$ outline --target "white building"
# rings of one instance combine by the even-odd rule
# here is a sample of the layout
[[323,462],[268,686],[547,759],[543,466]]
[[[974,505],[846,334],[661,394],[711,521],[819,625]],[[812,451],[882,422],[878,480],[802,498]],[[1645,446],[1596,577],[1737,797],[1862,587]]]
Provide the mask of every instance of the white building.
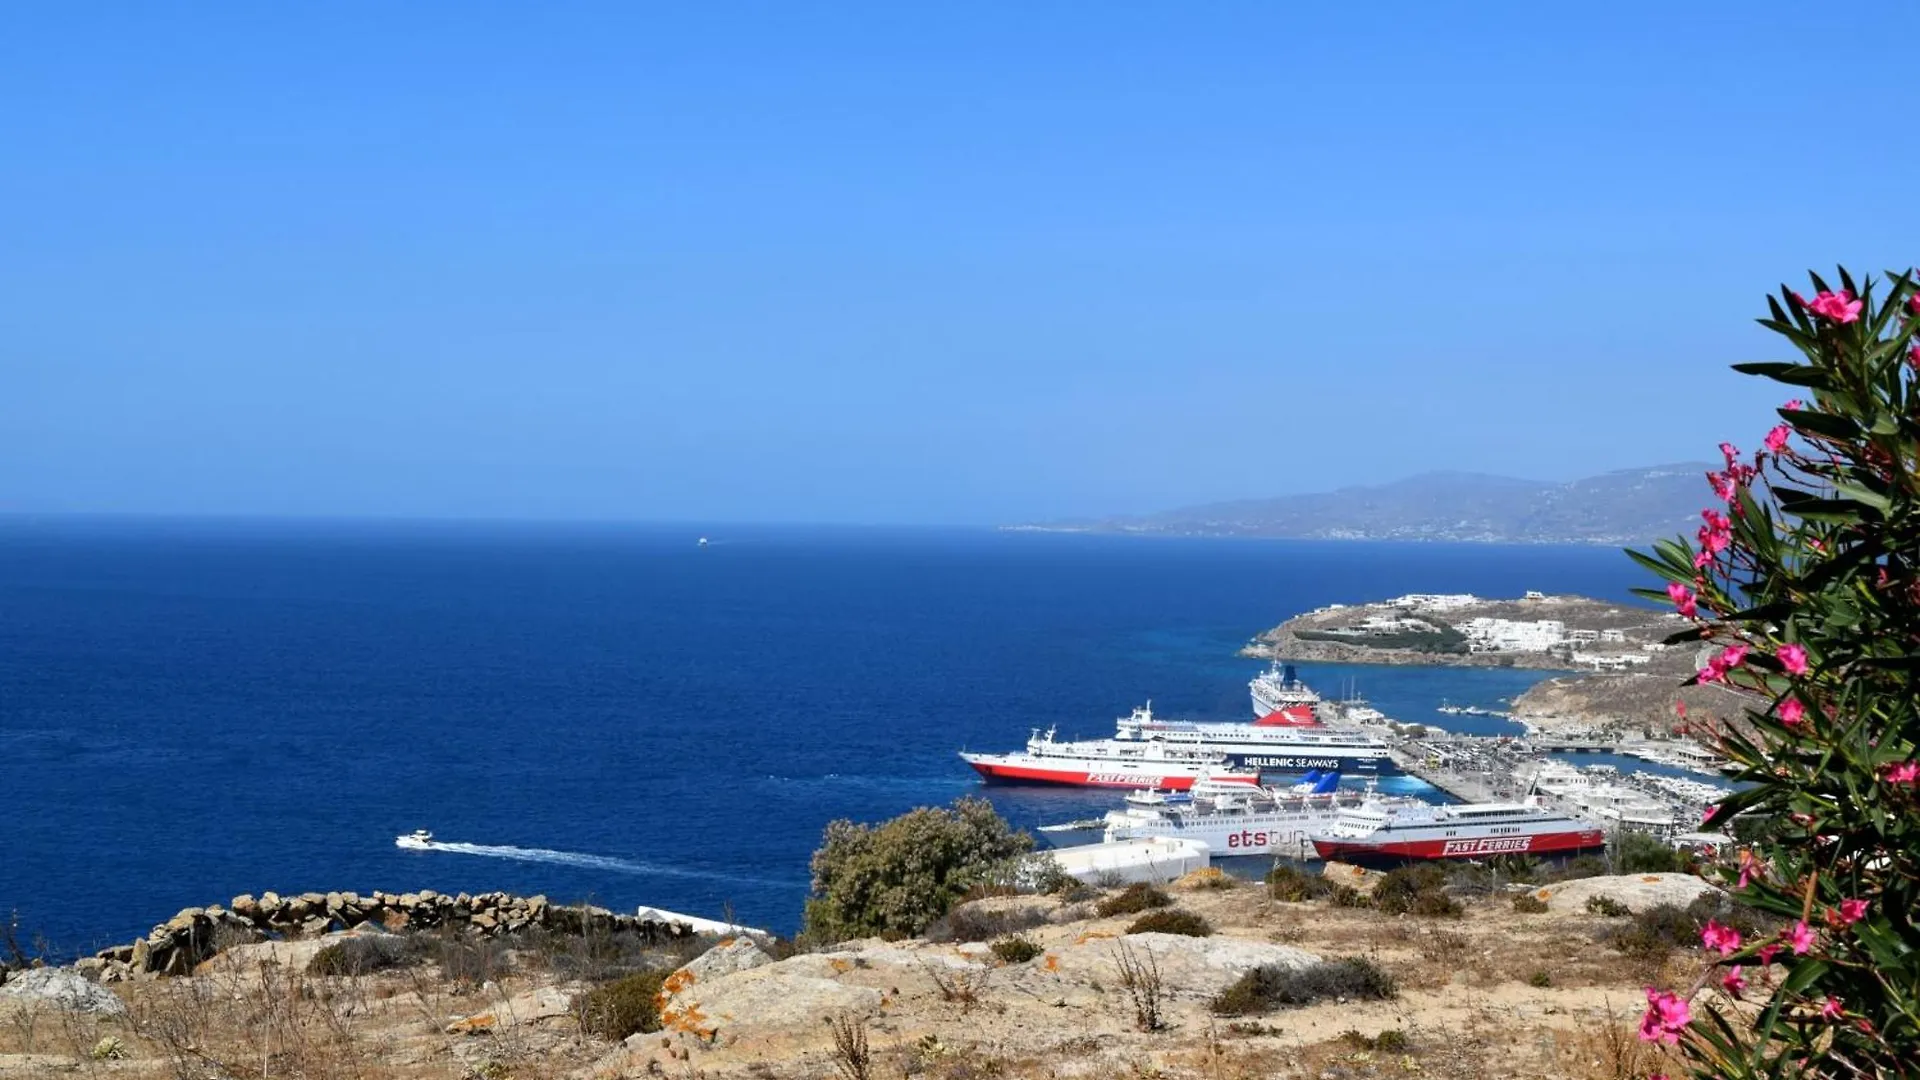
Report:
[[1472,606],[1483,602],[1480,598],[1472,594],[1409,594],[1384,602],[1383,606],[1412,609],[1419,611],[1441,611],[1456,610]]
[[1516,651],[1543,652],[1565,641],[1566,633],[1562,620],[1543,620],[1521,621],[1480,617],[1453,627],[1468,638],[1472,651]]
[[1626,639],[1625,631],[1618,629],[1604,629],[1599,632],[1599,641],[1605,643],[1625,643]]

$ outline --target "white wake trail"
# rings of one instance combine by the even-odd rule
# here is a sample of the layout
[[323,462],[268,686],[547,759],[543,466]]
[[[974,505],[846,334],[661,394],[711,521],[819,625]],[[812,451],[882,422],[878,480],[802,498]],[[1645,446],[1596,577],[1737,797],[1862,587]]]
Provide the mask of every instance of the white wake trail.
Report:
[[422,845],[424,850],[595,869],[635,875],[655,875],[759,884],[787,885],[791,882],[711,871],[673,867],[590,854],[503,845],[487,845],[457,842],[429,841]]

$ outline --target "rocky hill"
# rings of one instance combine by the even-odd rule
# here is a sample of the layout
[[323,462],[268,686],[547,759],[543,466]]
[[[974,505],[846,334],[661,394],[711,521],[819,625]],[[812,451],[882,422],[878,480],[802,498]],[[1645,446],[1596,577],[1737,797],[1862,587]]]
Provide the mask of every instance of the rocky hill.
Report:
[[[0,1077],[353,1077],[383,1080],[612,1080],[619,1077],[804,1078],[958,1080],[1095,1077],[1622,1077],[1670,1068],[1658,1050],[1631,1037],[1646,982],[1684,983],[1701,964],[1693,939],[1649,945],[1627,934],[1633,920],[1592,913],[1586,898],[1605,895],[1637,911],[1714,892],[1699,879],[1677,874],[1595,878],[1544,887],[1506,886],[1459,867],[1449,903],[1427,914],[1388,915],[1337,898],[1361,895],[1379,879],[1335,866],[1315,890],[1334,899],[1289,900],[1261,885],[1201,874],[1168,888],[1171,904],[1212,934],[1192,937],[1135,926],[1135,913],[1101,915],[1094,898],[1010,896],[964,904],[921,940],[856,940],[811,953],[756,939],[650,942],[601,918],[556,919],[554,906],[510,898],[381,897],[383,917],[307,935],[316,902],[243,903],[184,912],[154,930],[169,946],[204,924],[238,927],[239,936],[214,936],[189,967],[133,965],[120,981],[102,984],[103,965],[16,972],[0,987]],[[606,988],[632,985],[628,970],[644,970],[643,1023],[625,1039],[607,1035]],[[375,909],[328,893],[317,909]],[[481,910],[503,921],[476,935],[471,915]],[[279,925],[284,937],[251,941],[261,925]]]
[[1639,543],[1692,530],[1707,491],[1703,478],[1710,465],[1678,464],[1618,471],[1561,484],[1473,473],[1433,472],[1382,485],[1345,488],[1330,492],[1209,504],[1151,514],[1023,525],[1019,529],[1183,536],[1618,544]]

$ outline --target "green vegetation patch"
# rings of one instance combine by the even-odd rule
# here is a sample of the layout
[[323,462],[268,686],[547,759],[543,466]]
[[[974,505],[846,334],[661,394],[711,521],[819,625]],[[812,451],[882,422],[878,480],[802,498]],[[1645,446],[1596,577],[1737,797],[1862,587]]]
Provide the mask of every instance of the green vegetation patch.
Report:
[[1132,923],[1126,930],[1126,934],[1162,933],[1196,937],[1207,937],[1213,933],[1213,928],[1205,918],[1194,913],[1176,909],[1162,909],[1146,913]]
[[1268,1012],[1281,1008],[1306,1006],[1320,1001],[1341,998],[1349,1000],[1387,1000],[1398,995],[1396,980],[1367,957],[1351,957],[1317,963],[1298,969],[1269,965],[1250,970],[1212,1000],[1209,1007],[1216,1015],[1239,1016]]

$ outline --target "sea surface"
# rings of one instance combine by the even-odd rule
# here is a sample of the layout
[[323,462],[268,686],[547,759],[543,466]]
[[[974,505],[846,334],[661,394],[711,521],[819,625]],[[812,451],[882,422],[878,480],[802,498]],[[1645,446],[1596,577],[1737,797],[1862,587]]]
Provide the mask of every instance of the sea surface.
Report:
[[[1247,682],[1262,666],[1234,654],[1252,635],[1310,607],[1424,591],[1513,596],[1530,589],[1628,599],[1639,572],[1617,550],[1589,547],[1165,540],[999,532],[721,526],[556,526],[0,519],[0,911],[65,954],[131,940],[180,908],[268,890],[507,891],[628,908],[641,903],[794,931],[808,885],[808,858],[830,819],[874,820],[981,792],[1023,827],[1094,816],[1118,803],[1115,793],[982,787],[955,751],[1017,749],[1032,728],[1057,725],[1063,735],[1111,735],[1113,718],[1150,699],[1159,715],[1249,720]],[[1394,718],[1477,732],[1518,730],[1497,719],[1436,714],[1440,703],[1498,706],[1543,676],[1538,671],[1303,665],[1301,675],[1329,697],[1356,691]],[[449,850],[401,851],[394,836],[429,827]]]

